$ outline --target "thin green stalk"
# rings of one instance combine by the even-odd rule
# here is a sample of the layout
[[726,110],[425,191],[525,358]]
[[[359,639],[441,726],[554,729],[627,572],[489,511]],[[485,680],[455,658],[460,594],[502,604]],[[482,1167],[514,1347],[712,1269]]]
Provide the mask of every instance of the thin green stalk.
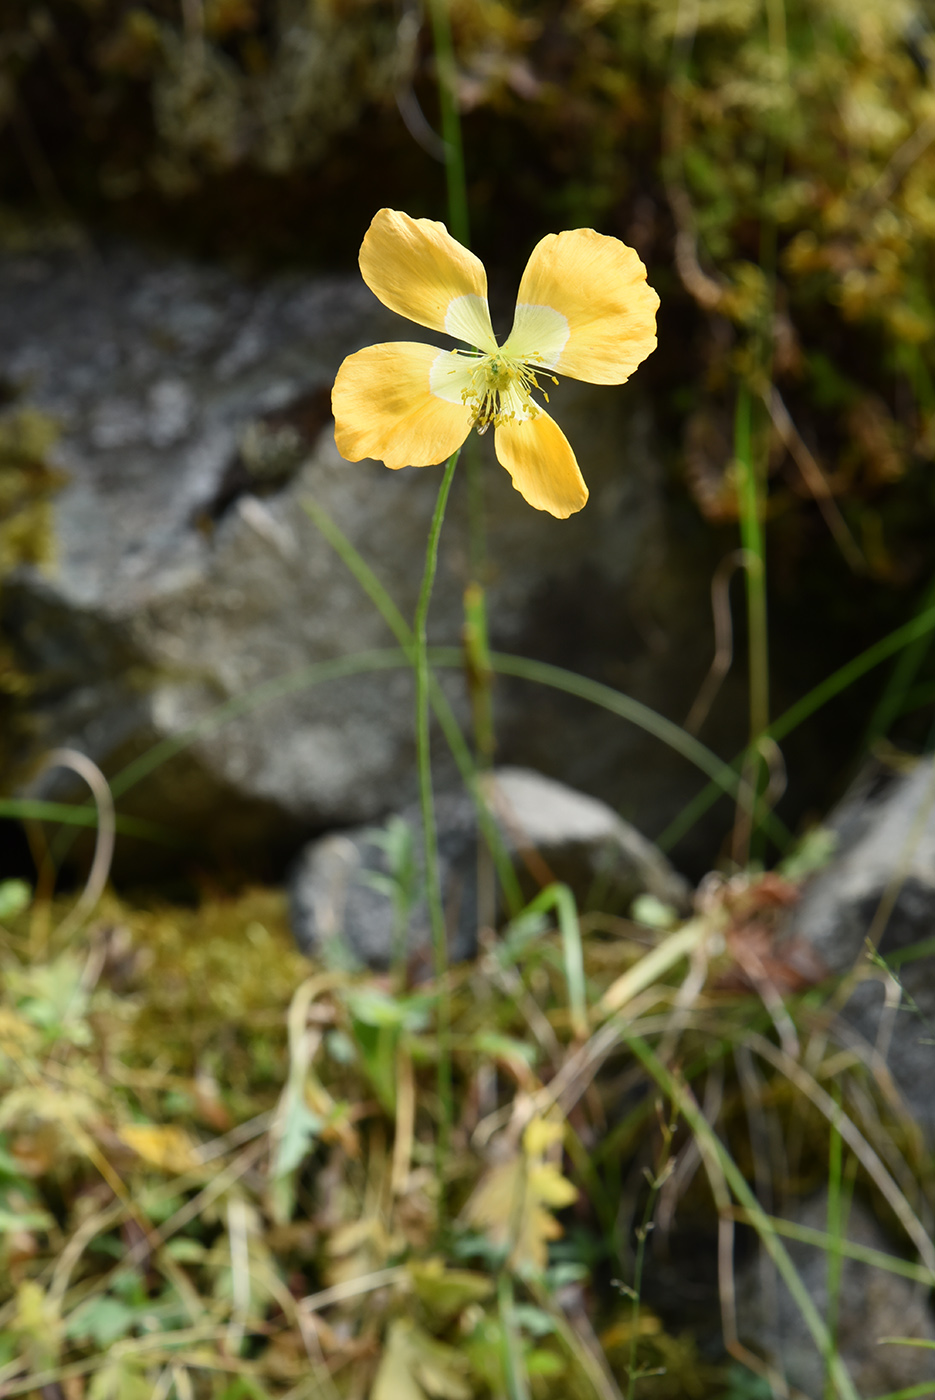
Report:
[[[451,706],[433,675],[430,679],[430,698],[432,706],[466,787],[475,802],[480,829],[492,857],[512,917],[519,913],[525,902],[510,858],[497,825],[489,810],[479,786],[477,768]],[[412,631],[386,589],[351,542],[317,502],[308,499],[302,503],[305,511],[377,608],[389,628],[408,655],[412,655],[414,644]]]
[[[500,674],[510,675],[572,694],[606,709],[651,734],[711,777],[718,792],[735,796],[742,788],[742,781],[735,768],[726,763],[698,740],[676,724],[632,697],[594,680],[541,661],[494,652],[490,655],[491,669]],[[771,830],[782,845],[789,840],[789,834],[770,813],[767,819]]]
[[818,709],[867,672],[898,651],[935,629],[935,606],[919,615],[870,647],[835,672],[792,706],[769,727],[768,734],[778,742]]
[[[779,1236],[735,1162],[691,1096],[662,1063],[647,1043],[623,1026],[622,1035],[634,1053],[688,1124],[703,1155],[714,1159],[738,1202],[745,1208],[758,1235],[794,1300],[821,1356],[829,1355],[829,1336],[828,1331]],[[859,1400],[859,1396],[839,1356],[833,1355],[831,1361],[832,1378],[840,1400]]]
[[465,666],[471,701],[478,766],[486,770],[492,766],[495,750],[495,738],[492,705],[492,674],[487,623],[486,596],[483,588],[478,582],[471,582],[464,591],[464,621],[463,638]]
[[459,449],[448,460],[439,490],[427,540],[424,571],[414,619],[416,699],[415,711],[418,774],[425,857],[425,888],[432,940],[435,977],[438,985],[438,1092],[440,1107],[438,1142],[439,1183],[443,1200],[444,1180],[443,1170],[448,1158],[448,1147],[453,1114],[451,1047],[451,1016],[447,939],[438,868],[437,833],[431,772],[430,734],[430,677],[427,653],[427,620],[437,566],[439,540],[449,493],[460,453]]
[[515,1322],[513,1281],[506,1269],[502,1269],[498,1281],[498,1307],[501,1341],[501,1361],[508,1400],[529,1400],[529,1391],[524,1364],[522,1342]]
[[656,1176],[650,1176],[650,1188],[641,1223],[636,1232],[637,1247],[634,1265],[634,1280],[632,1288],[628,1290],[631,1303],[629,1351],[626,1400],[634,1400],[637,1381],[641,1375],[637,1362],[642,1285],[648,1236],[653,1227],[652,1217],[660,1188],[665,1178],[666,1167]]
[[448,0],[430,0],[430,12],[438,77],[438,88],[443,142],[445,147],[445,163],[450,231],[456,239],[466,246],[469,242],[469,221],[460,119],[457,102],[455,59]]
[[[827,1309],[826,1320],[829,1336],[829,1350],[825,1357],[824,1400],[833,1400],[834,1389],[831,1368],[832,1360],[837,1351],[840,1294],[843,1257],[841,1242],[844,1236],[845,1218],[843,1183],[843,1140],[836,1121],[830,1125],[827,1224],[831,1244],[827,1252]],[[840,1089],[836,1084],[832,1092],[839,1109],[841,1105]]]
[[[926,1267],[876,1249],[857,1244],[843,1236],[836,1238],[826,1232],[770,1215],[770,1221],[777,1234],[799,1242],[812,1245],[826,1253],[837,1250],[841,1256],[908,1279],[931,1288],[933,1280],[931,1271]],[[745,1223],[749,1223],[744,1213],[739,1209],[736,1216]]]
[[[10,798],[0,800],[0,818],[24,821],[47,821],[79,826],[96,827],[98,823],[98,813],[95,807],[84,803],[75,805],[29,798]],[[170,846],[184,846],[184,842],[173,830],[143,819],[126,816],[115,816],[115,829],[123,834]]]
[[582,1040],[587,1037],[589,1028],[586,983],[585,979],[582,940],[574,897],[568,885],[556,882],[543,889],[528,905],[522,913],[533,914],[553,910],[557,913],[562,941],[564,965],[569,1002],[569,1012],[573,1035]]
[[[868,672],[902,649],[935,629],[935,606],[886,636],[834,672],[805,695],[769,726],[767,735],[778,742]],[[672,848],[727,789],[723,782],[714,780],[696,796],[655,840],[664,851]],[[735,774],[743,758],[741,754],[731,766]]]
[[[718,791],[735,795],[741,782],[735,771],[684,729],[623,692],[548,663],[506,654],[485,652],[485,660],[493,671],[562,690],[601,707],[648,732],[709,775],[718,786]],[[392,598],[358,551],[318,503],[307,499],[303,508],[374,603],[403,649],[412,648],[412,632]],[[467,787],[476,793],[476,770],[456,721],[440,688],[433,689],[433,706]],[[434,666],[460,666],[463,657],[452,648],[432,648],[430,654]],[[788,834],[777,825],[770,827],[775,840],[788,840]],[[502,881],[504,877],[495,845],[490,846]],[[514,909],[511,902],[511,913],[518,913],[524,901],[520,900]],[[482,801],[478,811],[487,812]]]
[[[461,125],[456,86],[456,67],[448,0],[429,0],[437,71],[446,178],[449,230],[465,247],[470,245],[468,202]],[[469,637],[472,630],[486,638],[486,600],[484,586],[486,575],[486,538],[482,456],[478,437],[471,433],[464,447],[467,505],[471,609],[465,601],[465,630]],[[468,661],[476,750],[480,768],[489,767],[493,759],[494,735],[492,716],[492,675],[485,668],[470,671],[471,657],[468,651]]]
[[[409,668],[412,663],[412,633],[387,594],[362,560],[355,567],[349,560],[360,558],[346,541],[350,554],[345,556],[337,541],[344,539],[334,526],[335,536],[325,533],[382,611],[385,618],[404,644],[399,648],[382,648],[318,662],[276,678],[220,705],[184,732],[161,741],[122,769],[110,783],[114,797],[122,796],[154,770],[201,739],[214,734],[228,722],[287,695],[329,681],[377,671]],[[490,653],[492,670],[568,693],[597,705],[651,734],[713,779],[714,793],[736,795],[741,782],[735,769],[674,723],[625,693],[548,663],[502,653]],[[433,686],[431,691],[445,735],[468,785],[475,766],[441,690]],[[433,666],[461,670],[464,657],[459,649],[442,647],[428,650]],[[94,823],[93,806],[79,803],[73,810],[88,812],[90,825]],[[778,826],[775,835],[789,837]],[[524,901],[518,900],[517,913]],[[931,620],[935,627],[935,608]]]
[[[903,712],[907,695],[931,643],[931,635],[927,633],[903,649],[869,722],[862,746],[866,750],[879,738],[887,734],[892,724]],[[922,598],[917,615],[921,615],[935,607],[935,579],[934,577]]]

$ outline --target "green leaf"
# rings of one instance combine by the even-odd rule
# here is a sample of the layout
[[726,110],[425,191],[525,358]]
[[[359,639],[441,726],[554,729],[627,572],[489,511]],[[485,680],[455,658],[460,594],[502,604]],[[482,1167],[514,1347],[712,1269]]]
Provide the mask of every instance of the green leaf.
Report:
[[436,1258],[423,1261],[411,1261],[408,1266],[415,1293],[424,1306],[440,1320],[447,1321],[472,1303],[480,1302],[490,1296],[493,1291],[493,1281],[486,1275],[473,1271],[446,1268],[442,1260]]
[[290,1094],[283,1133],[279,1143],[273,1175],[277,1177],[286,1175],[298,1167],[307,1155],[322,1129],[322,1119],[308,1107],[301,1092]]
[[524,1359],[527,1373],[530,1376],[554,1377],[564,1374],[567,1369],[567,1365],[563,1358],[553,1352],[542,1349],[534,1349],[527,1352]]
[[552,1334],[556,1330],[553,1318],[542,1309],[530,1304],[514,1304],[512,1311],[512,1316],[516,1325],[531,1336],[538,1338]]
[[390,1027],[417,1032],[424,1029],[429,1023],[435,998],[424,994],[405,997],[394,997],[374,987],[356,988],[346,994],[346,1002],[353,1019],[374,1027]]
[[71,1339],[91,1341],[100,1348],[106,1348],[127,1335],[138,1320],[137,1311],[109,1295],[92,1299],[80,1306],[65,1322],[65,1335]]
[[470,1044],[472,1048],[482,1055],[495,1059],[519,1061],[530,1067],[535,1065],[539,1057],[538,1048],[533,1044],[505,1035],[490,1031],[483,1031],[471,1038]]
[[396,1051],[400,1033],[398,1025],[386,1025],[376,1026],[354,1019],[352,1026],[364,1067],[371,1081],[381,1106],[388,1115],[394,1116],[396,1107]]

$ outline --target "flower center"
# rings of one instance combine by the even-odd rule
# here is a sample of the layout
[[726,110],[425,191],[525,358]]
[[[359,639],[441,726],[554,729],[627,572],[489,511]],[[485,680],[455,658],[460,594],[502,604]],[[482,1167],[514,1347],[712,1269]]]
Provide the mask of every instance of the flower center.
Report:
[[533,390],[540,391],[548,403],[548,395],[541,388],[533,371],[527,363],[498,352],[481,356],[472,371],[469,386],[462,391],[462,400],[471,410],[479,435],[483,435],[490,426],[516,420],[524,421],[535,417],[542,411],[530,396]]

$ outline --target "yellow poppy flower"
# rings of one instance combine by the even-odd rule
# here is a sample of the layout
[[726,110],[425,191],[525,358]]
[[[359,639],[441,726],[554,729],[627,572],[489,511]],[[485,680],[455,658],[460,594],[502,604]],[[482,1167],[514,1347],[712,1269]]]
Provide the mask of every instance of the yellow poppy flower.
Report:
[[538,379],[558,383],[556,373],[597,384],[622,384],[656,346],[655,318],[659,298],[646,281],[646,270],[635,251],[616,239],[584,228],[545,236],[534,249],[521,280],[513,325],[505,344],[498,347],[489,316],[486,274],[482,263],[450,235],[443,224],[383,208],[375,216],[359,251],[363,280],[388,308],[420,324],[469,344],[471,351],[446,351],[421,343],[401,342],[371,346],[348,357],[339,368],[332,395],[338,451],[348,460],[378,459],[390,468],[439,464],[459,448],[474,425],[481,434],[494,425],[496,456],[528,503],[563,519],[582,508],[589,494],[573,452],[561,429],[531,394],[537,390],[549,401]]

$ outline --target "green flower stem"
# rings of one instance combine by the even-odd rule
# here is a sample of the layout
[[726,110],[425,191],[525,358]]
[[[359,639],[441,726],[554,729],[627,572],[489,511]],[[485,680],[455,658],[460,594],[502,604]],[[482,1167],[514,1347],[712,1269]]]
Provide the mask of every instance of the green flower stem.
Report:
[[[463,780],[475,803],[480,829],[493,860],[511,916],[518,914],[525,903],[511,859],[479,785],[477,766],[451,707],[436,678],[430,676],[430,701]],[[303,508],[379,611],[388,627],[407,655],[412,656],[414,644],[412,631],[383,585],[352,543],[317,502],[308,498],[303,504]],[[460,665],[463,658],[457,657],[453,664]]]
[[469,223],[462,139],[456,91],[456,70],[448,0],[430,0],[430,13],[438,78],[438,88],[443,142],[445,147],[445,161],[450,231],[457,240],[467,246],[469,242]]
[[[456,86],[456,66],[450,19],[449,0],[429,0],[436,62],[446,178],[449,231],[466,247],[470,246],[469,213],[460,116]],[[468,524],[468,552],[471,583],[465,597],[465,639],[486,637],[486,538],[482,456],[478,437],[472,433],[464,447]],[[492,711],[492,676],[488,668],[473,666],[468,644],[466,658],[474,721],[474,738],[478,765],[481,769],[491,767],[495,744]]]
[[436,572],[439,540],[449,494],[461,448],[448,459],[438,494],[427,541],[424,572],[414,619],[416,697],[415,717],[420,802],[424,839],[426,900],[429,914],[433,951],[434,971],[438,989],[438,1091],[440,1114],[437,1153],[442,1203],[444,1199],[442,1168],[448,1159],[448,1148],[453,1112],[450,1030],[451,1020],[450,989],[447,984],[448,962],[447,939],[438,868],[437,835],[431,772],[430,735],[430,676],[427,653],[427,619]]

